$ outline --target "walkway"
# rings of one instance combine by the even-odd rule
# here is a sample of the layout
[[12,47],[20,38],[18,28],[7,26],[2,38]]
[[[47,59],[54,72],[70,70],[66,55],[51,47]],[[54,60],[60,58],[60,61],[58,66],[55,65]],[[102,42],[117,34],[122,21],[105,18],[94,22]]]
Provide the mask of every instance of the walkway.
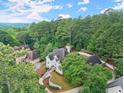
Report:
[[62,93],[79,93],[79,92],[82,87],[83,86],[79,87],[78,87],[64,92],[59,92]]

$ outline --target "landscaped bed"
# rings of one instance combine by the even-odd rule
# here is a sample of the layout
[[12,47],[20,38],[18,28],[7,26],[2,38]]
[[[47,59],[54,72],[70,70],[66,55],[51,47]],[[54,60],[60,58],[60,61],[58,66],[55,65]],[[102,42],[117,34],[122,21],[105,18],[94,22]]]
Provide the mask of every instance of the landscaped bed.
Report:
[[47,88],[54,93],[58,93],[66,91],[74,88],[79,86],[81,85],[72,85],[65,80],[64,76],[60,75],[55,72],[52,72],[51,76],[52,74],[51,80],[52,82],[57,84],[61,86],[63,88],[59,90],[60,89],[56,90],[58,89],[54,89],[49,87]]
[[41,68],[37,70],[37,71],[40,76],[41,77],[47,70],[45,64],[44,64],[40,67]]

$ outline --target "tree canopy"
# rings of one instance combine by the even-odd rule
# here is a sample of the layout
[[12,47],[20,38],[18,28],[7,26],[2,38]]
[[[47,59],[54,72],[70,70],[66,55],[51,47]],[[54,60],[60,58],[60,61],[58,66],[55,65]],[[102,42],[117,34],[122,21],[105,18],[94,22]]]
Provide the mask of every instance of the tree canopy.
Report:
[[0,42],[2,42],[7,45],[7,44],[14,45],[14,40],[7,32],[0,30]]
[[[64,76],[66,80],[72,84],[77,85],[83,84],[84,87],[85,87],[89,87],[90,91],[92,92],[90,93],[105,93],[107,81],[111,79],[112,77],[112,72],[108,69],[104,67],[101,65],[93,65],[87,64],[87,59],[79,54],[77,53],[72,53],[68,55],[67,55],[63,61],[62,65],[64,73]],[[83,92],[84,91],[85,91],[87,90],[84,88]],[[88,91],[89,91],[88,89],[87,92]]]
[[[38,22],[39,23],[33,23],[29,26],[25,28],[15,29],[17,28],[9,28],[0,30],[0,42],[5,43],[3,44],[0,43],[0,66],[1,71],[0,79],[6,82],[1,86],[5,88],[1,88],[3,92],[3,89],[8,91],[16,91],[16,89],[14,90],[9,90],[11,89],[9,86],[10,84],[8,80],[9,77],[11,81],[11,79],[15,77],[11,77],[7,76],[14,73],[18,75],[19,74],[13,71],[15,69],[17,70],[22,68],[24,64],[20,65],[20,66],[15,66],[15,57],[16,57],[21,54],[27,52],[25,51],[19,51],[16,54],[11,46],[15,46],[24,44],[28,44],[31,48],[36,50],[40,57],[40,59],[44,61],[49,52],[51,52],[53,49],[63,47],[68,44],[73,46],[73,49],[79,51],[82,49],[84,49],[92,53],[93,53],[97,54],[100,58],[106,61],[111,58],[112,63],[116,66],[115,70],[116,78],[117,78],[123,75],[123,56],[122,51],[123,45],[122,40],[123,42],[123,12],[121,11],[115,11],[105,15],[107,14],[99,14],[91,16],[82,17],[76,18],[61,19],[61,18],[55,20]],[[111,77],[111,73],[107,70],[101,66],[97,65],[93,66],[88,65],[90,64],[85,64],[86,58],[79,55],[75,54],[72,53],[65,58],[64,61],[63,65],[64,75],[67,81],[73,84],[84,84],[85,88],[81,91],[85,91],[87,93],[90,91],[92,93],[105,93],[103,92],[105,91],[101,92],[106,85],[105,82]],[[39,90],[39,86],[35,87],[34,88],[35,82],[34,81],[28,82],[25,87],[28,87],[27,91],[29,92],[29,89],[34,90],[35,93],[35,89]],[[32,67],[29,63],[29,67],[26,68],[26,71],[31,69]],[[19,82],[15,81],[14,80],[15,84],[11,87],[17,86],[15,85]],[[26,88],[18,89],[23,92]],[[22,74],[28,75],[28,73],[18,72]],[[30,72],[36,77],[37,79],[37,75],[34,74],[34,72]],[[94,88],[95,85],[96,87],[99,83],[101,85],[97,87],[99,88]],[[27,85],[32,82],[32,87]],[[24,82],[23,80],[21,84],[25,83]],[[18,80],[18,77],[14,79]],[[27,64],[24,65],[27,66]],[[1,80],[0,82],[1,85]],[[86,81],[88,82],[83,82]]]
[[24,53],[25,53],[23,49],[23,53],[21,50],[21,53],[18,52],[18,53],[15,53],[14,49],[8,45],[4,45],[3,43],[0,43],[0,70],[1,68],[0,73],[0,92],[5,93],[37,93],[35,92],[40,93],[45,93],[45,89],[44,87],[39,85],[38,82],[38,73],[34,71],[34,67],[33,64],[29,63],[22,63],[18,65],[16,65],[15,58],[16,58],[18,54],[20,54]]

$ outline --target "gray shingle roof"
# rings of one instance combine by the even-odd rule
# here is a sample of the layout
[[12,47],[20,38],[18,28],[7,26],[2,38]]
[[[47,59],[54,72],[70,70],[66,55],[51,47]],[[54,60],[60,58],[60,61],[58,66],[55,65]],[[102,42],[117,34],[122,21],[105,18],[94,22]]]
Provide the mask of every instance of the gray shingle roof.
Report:
[[109,88],[117,86],[121,86],[122,90],[123,88],[123,76],[115,80],[107,85],[107,88]]
[[56,49],[52,51],[54,52],[49,53],[49,57],[52,61],[53,60],[55,55],[57,56],[60,61],[64,58],[67,52],[66,48],[59,48],[61,49]]
[[99,58],[95,55],[93,55],[89,57],[87,62],[93,64],[101,64],[102,63]]

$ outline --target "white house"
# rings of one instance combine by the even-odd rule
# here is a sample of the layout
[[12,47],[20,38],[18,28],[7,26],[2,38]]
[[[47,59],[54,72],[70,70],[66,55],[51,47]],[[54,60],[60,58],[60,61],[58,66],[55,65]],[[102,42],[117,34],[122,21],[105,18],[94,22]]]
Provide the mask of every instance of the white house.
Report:
[[123,77],[121,77],[111,82],[107,85],[107,89],[106,92],[109,93],[123,93]]
[[46,58],[46,67],[48,68],[55,67],[55,71],[62,75],[63,75],[63,72],[61,67],[61,63],[60,63],[64,58],[70,51],[70,47],[68,46],[66,46],[66,48],[55,49],[53,52],[49,53],[47,57]]

